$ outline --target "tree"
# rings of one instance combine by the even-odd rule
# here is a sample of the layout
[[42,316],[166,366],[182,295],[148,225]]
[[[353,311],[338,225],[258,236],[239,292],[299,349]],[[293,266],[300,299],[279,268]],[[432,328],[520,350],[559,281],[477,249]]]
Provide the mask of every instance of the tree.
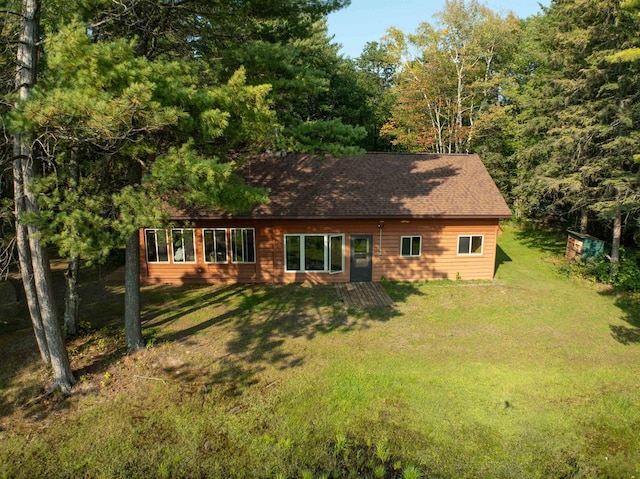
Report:
[[[252,151],[274,146],[274,131],[281,131],[267,97],[270,89],[257,77],[247,84],[245,70],[232,63],[239,52],[268,43],[276,52],[280,44],[305,49],[305,40],[321,30],[318,22],[325,14],[348,3],[342,0],[266,2],[255,0],[224,2],[133,0],[115,3],[104,0],[74,4],[52,0],[45,3],[44,42],[46,53],[41,87],[12,114],[12,130],[37,137],[37,156],[43,160],[43,178],[33,184],[42,203],[27,215],[29,227],[39,229],[38,235],[70,258],[68,306],[74,302],[78,260],[99,261],[113,246],[128,244],[126,320],[127,343],[132,350],[143,345],[139,324],[138,276],[136,271],[138,242],[132,239],[141,225],[166,224],[166,211],[149,205],[169,205],[172,199],[189,197],[206,205],[232,209],[264,199],[261,193],[245,189],[233,173],[235,163],[228,161],[228,151]],[[188,181],[194,190],[186,195],[184,183],[174,186],[173,194],[166,192],[168,181],[153,173],[165,161],[174,161],[185,146],[191,153],[188,171],[199,181]],[[331,113],[314,124],[344,141],[361,133],[357,128],[337,124]],[[336,52],[320,40],[318,52]],[[331,54],[319,63],[334,64]],[[330,91],[322,80],[318,92]],[[79,18],[79,25],[68,27]],[[310,52],[315,40],[307,44]],[[137,190],[147,188],[144,196]]]
[[413,151],[431,151],[441,153],[461,153],[471,151],[476,131],[476,123],[491,105],[499,104],[502,100],[500,67],[512,52],[515,45],[510,39],[516,39],[519,23],[512,14],[504,18],[475,1],[451,0],[446,2],[443,10],[436,15],[439,22],[435,25],[422,23],[415,34],[406,36],[397,29],[390,29],[385,41],[389,50],[394,56],[397,67],[396,90],[398,101],[392,112],[392,118],[382,130],[395,136],[395,143]]
[[[632,62],[640,60],[640,47],[632,46],[631,47],[625,48],[615,53],[609,57],[609,60],[613,62],[617,61],[628,62]],[[640,0],[625,0],[620,3],[620,8],[625,11],[640,17]]]
[[541,137],[525,151],[531,160],[524,182],[537,204],[548,205],[570,213],[578,212],[583,219],[588,212],[603,221],[613,222],[611,260],[614,265],[618,260],[622,218],[636,211],[640,205],[637,163],[634,159],[640,137],[637,130],[640,112],[638,98],[640,75],[638,65],[615,60],[615,53],[636,47],[638,41],[636,33],[640,25],[638,17],[622,9],[618,0],[601,0],[588,3],[564,0],[554,2],[546,12],[544,21],[547,34],[540,39],[548,58],[548,67],[536,74],[535,84],[546,84],[545,89],[527,89],[535,103],[534,108],[523,111],[524,125],[543,125]]
[[[213,79],[205,62],[152,61],[135,55],[135,43],[124,40],[95,42],[82,25],[72,24],[47,40],[47,63],[49,74],[32,95],[13,116],[13,128],[36,134],[48,162],[55,166],[38,184],[42,210],[35,219],[43,226],[44,237],[64,255],[98,261],[116,247],[127,245],[125,328],[128,349],[145,347],[140,330],[137,267],[139,259],[138,229],[143,226],[167,224],[166,206],[183,207],[203,206],[227,208],[248,207],[262,197],[248,194],[230,172],[234,163],[225,166],[224,173],[216,173],[217,158],[233,148],[262,148],[269,143],[276,123],[267,98],[269,86],[247,86],[242,68],[225,85],[207,84]],[[190,179],[182,174],[180,183],[172,182],[176,174],[155,175],[151,184],[148,179],[160,158],[167,158],[179,165],[175,145],[189,145],[198,160],[190,162],[184,174],[195,175]],[[175,200],[188,198],[191,202],[176,204]],[[215,195],[211,183],[220,182]]]
[[[41,153],[47,164],[54,165],[49,175],[38,183],[42,209],[37,218],[43,232],[43,239],[57,246],[60,253],[71,258],[70,264],[78,263],[80,256],[92,261],[103,259],[113,245],[112,238],[104,234],[106,223],[104,188],[109,182],[102,182],[95,175],[104,174],[104,170],[96,168],[97,161],[107,152],[113,155],[147,133],[154,132],[177,122],[178,114],[175,109],[157,108],[151,101],[151,85],[146,81],[144,69],[147,65],[126,57],[126,46],[122,44],[90,44],[84,27],[72,26],[49,38],[47,45],[47,66],[50,72],[28,101],[15,112],[13,124],[17,131],[31,131],[43,147]],[[77,270],[66,278],[72,293],[77,283]],[[73,333],[74,318],[70,318],[70,328]]]
[[[75,382],[58,322],[53,296],[48,258],[46,250],[39,236],[39,229],[36,223],[26,221],[25,215],[37,214],[38,208],[36,198],[32,186],[35,177],[33,164],[34,160],[32,140],[28,132],[19,131],[14,134],[14,193],[17,243],[20,264],[32,320],[42,358],[45,362],[50,361],[53,373],[53,389],[59,388],[65,392],[69,392]],[[16,76],[16,88],[18,92],[20,105],[28,100],[37,78],[37,63],[40,2],[36,0],[24,0],[22,7],[22,21],[17,52],[18,68]]]
[[[315,22],[330,12],[348,4],[348,0],[316,0],[312,1],[290,0],[275,2],[265,2],[261,0],[245,0],[238,2],[201,2],[194,0],[187,0],[183,2],[163,2],[155,0],[127,0],[106,8],[105,2],[99,2],[83,12],[82,17],[88,20],[95,37],[99,40],[118,38],[136,39],[136,55],[152,58],[212,59],[209,64],[217,80],[238,70],[241,64],[233,64],[238,51],[244,51],[252,45],[274,45],[287,44],[308,37]],[[139,318],[135,300],[126,309],[126,318]],[[137,280],[135,266],[131,265],[133,269],[127,268],[126,275],[134,285]],[[276,132],[282,129],[274,127],[270,133],[271,146],[277,141]],[[136,252],[128,252],[127,257],[134,258]],[[127,243],[134,248],[136,243],[131,240]],[[257,83],[262,84],[266,81],[261,77]],[[130,291],[138,291],[138,287],[131,287]]]
[[383,151],[391,149],[390,138],[381,134],[381,128],[390,118],[392,108],[396,101],[393,89],[396,68],[385,45],[375,41],[366,43],[360,56],[355,60],[356,72],[356,80],[360,87],[365,92],[364,99],[359,101],[365,111],[361,113],[363,120],[361,124],[367,128],[367,136],[365,148],[370,151]]
[[339,46],[328,37],[326,20],[322,19],[309,24],[304,36],[287,38],[276,42],[259,39],[237,47],[228,51],[224,62],[234,69],[242,65],[246,67],[248,82],[252,84],[269,83],[272,87],[272,97],[279,122],[283,127],[274,137],[275,149],[294,150],[304,152],[316,152],[321,149],[337,154],[355,153],[361,150],[357,146],[366,133],[360,128],[363,118],[358,113],[366,102],[363,91],[354,79],[355,71],[352,64],[338,55]]

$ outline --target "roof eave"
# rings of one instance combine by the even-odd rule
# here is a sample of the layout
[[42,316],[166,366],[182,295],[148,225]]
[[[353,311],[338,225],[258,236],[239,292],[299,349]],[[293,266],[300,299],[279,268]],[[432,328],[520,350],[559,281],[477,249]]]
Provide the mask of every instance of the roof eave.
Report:
[[265,220],[353,220],[372,219],[376,220],[383,219],[415,219],[413,220],[422,219],[509,219],[513,216],[511,214],[502,213],[498,214],[453,215],[442,214],[426,215],[346,215],[324,216],[301,216],[303,215],[281,216],[249,215],[244,216],[224,215],[198,216],[172,216],[171,220]]

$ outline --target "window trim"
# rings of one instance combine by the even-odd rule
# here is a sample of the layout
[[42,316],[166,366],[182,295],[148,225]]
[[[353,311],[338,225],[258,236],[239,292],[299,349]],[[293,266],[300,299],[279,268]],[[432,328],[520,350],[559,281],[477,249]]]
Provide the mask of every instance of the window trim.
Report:
[[[314,273],[327,274],[335,274],[344,273],[345,269],[345,234],[341,233],[288,233],[283,235],[284,269],[285,273],[305,273],[310,274]],[[324,270],[305,270],[305,236],[315,237],[323,237],[324,243],[323,251],[324,255]],[[290,270],[287,266],[287,237],[295,237],[299,238],[300,254],[300,270]],[[331,241],[332,238],[341,238],[341,244],[340,252],[341,258],[341,270],[331,270],[331,250],[332,252]]]
[[[197,252],[196,247],[195,228],[171,228],[170,232],[171,244],[171,262],[174,264],[193,264],[197,263]],[[183,254],[184,260],[175,260],[175,246],[173,240],[173,235],[174,231],[178,231],[182,233],[182,237],[183,249],[185,249],[184,246],[185,231],[191,231],[192,239],[193,243],[193,261],[186,261],[186,250]]]
[[[289,272],[296,273],[304,272],[302,264],[303,258],[302,248],[303,240],[302,235],[290,234],[285,234],[283,237],[283,244],[284,254],[283,259],[285,272]],[[287,238],[297,238],[299,242],[298,246],[300,254],[298,260],[298,264],[300,265],[300,269],[288,269],[288,257],[287,242]]]
[[[256,264],[257,260],[257,248],[256,241],[255,228],[239,227],[232,227],[234,228],[229,228],[229,232],[231,256],[231,264]],[[253,242],[253,261],[245,261],[247,260],[239,261],[235,261],[234,246],[235,244],[233,235],[234,231],[251,231]],[[244,240],[243,243],[242,257],[245,258],[244,249]]]
[[[145,248],[145,255],[147,263],[152,264],[170,264],[171,260],[169,256],[169,245],[170,243],[167,229],[161,228],[144,228]],[[158,246],[157,235],[158,231],[164,231],[165,235],[165,239],[167,248],[167,261],[161,261],[157,260],[152,262],[149,257],[147,234],[148,231],[153,231],[156,237],[155,246],[156,252],[156,256],[159,257],[158,250]]]
[[[458,235],[457,248],[456,247],[457,256],[482,256],[484,252],[484,234],[467,234],[463,235]],[[481,238],[481,247],[479,253],[475,253],[471,252],[473,241],[473,237],[477,237]],[[460,253],[460,242],[461,238],[469,238],[469,251]]]
[[[411,258],[420,257],[422,252],[422,235],[407,235],[401,236],[400,247],[400,256],[406,258]],[[410,239],[410,254],[407,255],[403,254],[403,239]],[[419,238],[419,254],[413,254],[413,238]]]
[[[230,233],[228,228],[214,227],[202,227],[202,239],[204,262],[207,264],[228,264],[230,251],[229,244],[229,237]],[[224,232],[225,240],[225,246],[226,252],[224,261],[212,261],[208,260],[207,255],[205,239],[205,231],[213,231],[214,249],[214,257],[217,257],[217,252],[215,238],[215,232],[220,231]]]

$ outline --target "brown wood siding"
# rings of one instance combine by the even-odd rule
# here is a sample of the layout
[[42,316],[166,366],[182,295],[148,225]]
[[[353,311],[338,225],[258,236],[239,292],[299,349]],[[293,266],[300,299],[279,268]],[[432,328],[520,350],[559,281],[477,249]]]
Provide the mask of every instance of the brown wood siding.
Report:
[[[383,277],[390,280],[417,281],[439,279],[492,279],[494,274],[497,237],[499,229],[498,220],[492,219],[460,220],[384,219],[381,237],[377,220],[209,220],[196,222],[195,234],[196,250],[196,264],[147,263],[144,232],[140,231],[141,251],[141,280],[150,283],[224,283],[235,282],[258,283],[280,283],[308,281],[315,283],[340,283],[349,281],[350,236],[357,234],[373,235],[373,281],[380,281]],[[289,234],[315,234],[344,234],[345,262],[345,271],[340,273],[301,273],[285,272],[284,261],[284,235]],[[222,264],[205,263],[202,228],[227,228],[228,250],[230,255],[229,228],[254,228],[256,243],[256,264],[235,264],[231,262]],[[459,235],[483,235],[483,251],[481,255],[458,255],[457,251]],[[401,257],[401,236],[422,236],[421,253],[419,257]]]
[[570,260],[581,259],[582,251],[584,242],[580,239],[569,235],[568,238],[566,248],[565,257]]

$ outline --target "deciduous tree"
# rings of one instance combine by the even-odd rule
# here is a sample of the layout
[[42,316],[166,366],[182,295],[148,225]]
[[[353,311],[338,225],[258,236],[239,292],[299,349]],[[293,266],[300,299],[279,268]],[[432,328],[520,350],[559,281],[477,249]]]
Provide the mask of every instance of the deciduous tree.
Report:
[[422,23],[415,34],[407,35],[396,29],[390,29],[386,39],[388,49],[394,55],[397,67],[396,89],[398,101],[392,112],[392,117],[383,130],[395,136],[395,143],[413,151],[430,151],[442,153],[461,153],[471,151],[478,119],[493,105],[501,103],[501,82],[500,67],[513,52],[515,43],[509,40],[517,38],[519,23],[511,14],[504,18],[474,0],[451,0],[446,2],[443,10],[436,15],[437,24]]

